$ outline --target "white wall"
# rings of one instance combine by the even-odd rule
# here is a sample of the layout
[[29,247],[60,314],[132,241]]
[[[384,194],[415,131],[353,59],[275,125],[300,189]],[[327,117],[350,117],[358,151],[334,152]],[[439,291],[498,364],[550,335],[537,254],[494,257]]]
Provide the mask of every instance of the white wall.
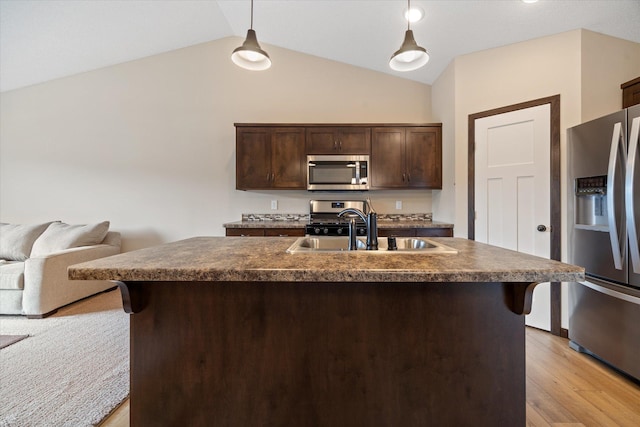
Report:
[[[435,121],[442,123],[442,137],[443,145],[442,149],[443,165],[442,190],[433,191],[432,198],[433,218],[445,222],[454,223],[456,219],[456,166],[455,155],[456,151],[455,136],[456,93],[455,86],[455,62],[451,62],[439,77],[436,83],[432,88],[433,113]],[[462,236],[455,227],[454,229],[455,236]],[[465,229],[463,237],[467,238]]]
[[[580,121],[580,31],[574,31],[462,56],[455,59],[453,64],[455,79],[454,86],[447,82],[441,82],[441,77],[433,84],[433,93],[439,93],[441,86],[454,87],[455,109],[454,139],[455,147],[455,189],[456,208],[455,229],[458,236],[467,236],[468,124],[468,116],[475,113],[554,95],[561,94],[561,128]],[[564,155],[565,144],[563,131],[561,142]]]
[[581,68],[581,122],[592,120],[622,109],[622,92],[620,85],[640,76],[640,44],[589,31],[582,31]]
[[[224,235],[223,223],[240,220],[242,213],[272,213],[269,200],[278,199],[281,213],[306,213],[309,198],[346,197],[342,194],[314,194],[303,191],[244,192],[235,190],[235,122],[330,123],[369,122],[433,122],[431,111],[431,86],[267,45],[274,66],[265,72],[252,72],[238,68],[230,61],[230,52],[243,41],[239,38],[227,38],[0,94],[0,221],[19,223],[56,220],[72,223],[87,223],[106,219],[112,221],[112,228],[123,233],[124,251],[197,235]],[[431,212],[431,191],[369,192],[379,212]],[[404,201],[402,211],[394,210],[397,199]]]
[[[452,135],[443,136],[443,146],[450,150],[449,144],[454,144],[455,182],[455,236],[467,237],[468,122],[469,115],[501,107],[559,94],[561,106],[561,141],[562,237],[562,258],[566,259],[567,240],[566,235],[567,221],[566,202],[567,193],[566,148],[566,129],[582,122],[621,109],[621,96],[620,84],[640,75],[640,44],[627,41],[584,30],[577,30],[457,57],[432,86],[435,118],[443,121],[443,129],[453,129]],[[562,327],[568,327],[567,285],[563,289]],[[435,217],[449,215],[446,207],[439,204],[438,196],[434,193],[433,209]],[[451,99],[454,111],[451,119]],[[449,167],[444,165],[445,174]]]

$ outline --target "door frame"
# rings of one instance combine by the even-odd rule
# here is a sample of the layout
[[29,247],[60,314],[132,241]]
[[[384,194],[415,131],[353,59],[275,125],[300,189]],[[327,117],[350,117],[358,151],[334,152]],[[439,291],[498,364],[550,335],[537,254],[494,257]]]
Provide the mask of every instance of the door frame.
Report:
[[[550,250],[550,259],[561,261],[561,170],[560,157],[560,94],[472,114],[468,116],[468,225],[468,239],[475,241],[475,121],[478,119],[543,105],[550,104],[550,225],[551,229]],[[567,332],[561,328],[561,291],[560,282],[551,282],[550,292],[551,322],[551,334],[567,337]]]

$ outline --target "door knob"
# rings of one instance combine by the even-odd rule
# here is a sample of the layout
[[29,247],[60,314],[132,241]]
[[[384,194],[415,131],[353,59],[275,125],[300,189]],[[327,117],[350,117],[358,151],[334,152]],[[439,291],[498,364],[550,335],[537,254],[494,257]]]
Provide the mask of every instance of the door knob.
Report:
[[546,226],[541,224],[537,226],[537,231],[542,232],[543,232],[547,231],[547,227]]

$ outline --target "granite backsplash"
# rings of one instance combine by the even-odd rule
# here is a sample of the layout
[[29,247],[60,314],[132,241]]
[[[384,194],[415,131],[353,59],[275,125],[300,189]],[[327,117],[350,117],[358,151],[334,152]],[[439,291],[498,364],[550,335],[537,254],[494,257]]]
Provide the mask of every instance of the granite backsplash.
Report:
[[[309,222],[309,214],[270,214],[248,213],[242,213],[242,222],[278,221]],[[378,213],[378,220],[403,221],[432,221],[432,213],[395,214],[388,214]]]

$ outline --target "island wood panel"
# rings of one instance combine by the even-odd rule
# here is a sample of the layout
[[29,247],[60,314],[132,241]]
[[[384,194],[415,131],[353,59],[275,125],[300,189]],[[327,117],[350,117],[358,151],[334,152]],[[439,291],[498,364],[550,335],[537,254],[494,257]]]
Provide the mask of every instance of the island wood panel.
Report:
[[131,426],[237,426],[262,425],[285,426],[525,426],[525,383],[524,318],[513,313],[505,302],[509,285],[497,283],[416,283],[372,284],[362,283],[128,282],[127,286],[134,311],[131,321]]

